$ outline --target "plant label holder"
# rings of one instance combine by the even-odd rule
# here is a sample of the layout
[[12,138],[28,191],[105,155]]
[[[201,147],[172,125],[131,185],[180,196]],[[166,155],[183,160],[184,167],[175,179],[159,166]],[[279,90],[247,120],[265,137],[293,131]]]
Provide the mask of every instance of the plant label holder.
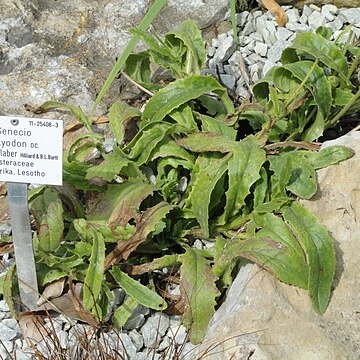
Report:
[[28,204],[28,183],[48,185],[62,185],[62,142],[63,124],[61,120],[43,119],[9,116],[0,116],[0,181],[6,181],[8,186],[8,201],[12,230],[12,234],[21,304],[30,311],[36,309],[39,296],[35,262],[33,250],[32,237]]

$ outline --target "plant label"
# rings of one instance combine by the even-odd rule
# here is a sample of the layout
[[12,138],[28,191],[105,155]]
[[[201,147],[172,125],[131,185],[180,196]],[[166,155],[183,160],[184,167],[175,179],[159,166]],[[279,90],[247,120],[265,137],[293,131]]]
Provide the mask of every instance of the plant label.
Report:
[[0,181],[54,185],[62,185],[62,178],[63,122],[59,120],[31,118],[12,116],[0,116]]

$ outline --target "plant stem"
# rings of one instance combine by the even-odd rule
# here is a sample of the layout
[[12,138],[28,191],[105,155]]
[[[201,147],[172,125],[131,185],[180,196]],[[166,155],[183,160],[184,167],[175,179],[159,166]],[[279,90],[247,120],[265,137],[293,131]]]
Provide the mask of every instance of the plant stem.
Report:
[[153,93],[142,86],[135,81],[129,76],[125,73],[126,72],[121,71],[121,75],[122,75],[130,82],[141,90],[147,94],[151,96],[154,96],[154,93]]
[[333,126],[338,122],[341,117],[345,115],[352,105],[354,105],[356,101],[360,99],[360,87],[358,90],[351,99],[340,111],[332,120],[330,120],[327,127],[329,127]]
[[360,50],[356,55],[354,60],[353,61],[349,70],[348,77],[346,77],[350,80],[351,77],[354,72],[357,68],[360,62]]
[[294,92],[292,96],[285,102],[284,107],[287,109],[291,103],[292,102],[294,101],[306,83],[313,72],[315,68],[318,64],[319,60],[317,58],[309,72],[302,81],[301,83]]

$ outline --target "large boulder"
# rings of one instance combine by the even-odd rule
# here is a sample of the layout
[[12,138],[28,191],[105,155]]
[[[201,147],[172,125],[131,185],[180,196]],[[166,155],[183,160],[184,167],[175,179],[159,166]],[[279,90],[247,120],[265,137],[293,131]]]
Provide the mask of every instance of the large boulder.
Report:
[[[152,2],[145,0],[134,0],[130,1],[118,0],[101,1],[93,0],[0,0],[0,115],[25,115],[24,103],[37,106],[48,100],[53,100],[79,104],[86,112],[90,109],[93,101],[115,62],[116,58],[122,51],[130,38],[129,28],[138,25]],[[153,26],[161,33],[174,28],[187,18],[194,18],[200,27],[208,26],[223,16],[228,6],[228,0],[191,0],[170,0]],[[100,112],[103,112],[110,103],[119,97],[120,85],[117,81]],[[59,112],[56,117],[64,117]]]
[[318,216],[320,220],[329,230],[336,243],[337,265],[333,291],[328,309],[323,316],[319,316],[313,311],[307,292],[280,282],[256,265],[248,264],[242,268],[230,289],[225,302],[215,314],[203,344],[192,353],[207,353],[206,359],[262,360],[266,359],[319,360],[360,359],[360,235],[360,132],[354,132],[335,140],[327,142],[322,146],[339,144],[349,146],[355,150],[355,156],[347,161],[318,171],[319,188],[317,194],[309,201],[303,201],[304,205]]

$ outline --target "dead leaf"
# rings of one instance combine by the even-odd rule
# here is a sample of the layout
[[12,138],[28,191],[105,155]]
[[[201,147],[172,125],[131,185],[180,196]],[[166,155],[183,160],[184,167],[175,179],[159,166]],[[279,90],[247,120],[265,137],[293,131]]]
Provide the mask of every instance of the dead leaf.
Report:
[[136,250],[141,243],[146,241],[148,236],[153,230],[154,225],[163,219],[166,215],[166,214],[174,207],[165,202],[161,202],[155,206],[144,211],[141,215],[136,225],[136,229],[135,233],[131,236],[129,240],[125,241],[122,240],[118,242],[114,250],[108,254],[105,260],[105,270],[109,269],[112,265],[124,259],[126,260],[132,252]]
[[13,243],[11,242],[7,242],[0,240],[0,255],[6,254],[12,252],[13,250]]
[[45,322],[42,316],[39,315],[35,312],[24,312],[19,314],[18,319],[19,325],[21,329],[24,338],[31,346],[34,342],[38,342],[44,339],[49,334],[45,327]]
[[46,286],[44,290],[37,303],[38,307],[42,305],[51,299],[60,297],[64,289],[65,282],[66,278],[64,277],[55,281],[54,281]]
[[72,319],[76,319],[87,323],[92,326],[96,326],[99,324],[99,320],[83,307],[81,298],[83,285],[82,283],[76,283],[75,285],[70,281],[70,287],[68,291],[61,296],[53,299],[45,303],[42,307],[49,310],[53,310],[64,315],[64,316]]
[[262,5],[268,10],[275,15],[276,21],[279,26],[283,27],[287,24],[288,18],[285,12],[281,6],[275,1],[277,0],[261,0]]

